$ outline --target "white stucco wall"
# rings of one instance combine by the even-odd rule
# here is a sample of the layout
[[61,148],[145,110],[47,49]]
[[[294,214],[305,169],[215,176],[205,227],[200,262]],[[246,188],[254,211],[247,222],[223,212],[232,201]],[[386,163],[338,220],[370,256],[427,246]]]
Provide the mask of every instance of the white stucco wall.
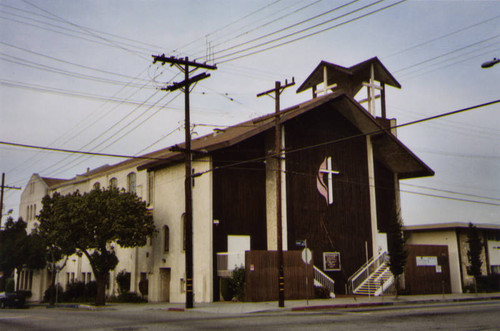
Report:
[[[169,302],[185,302],[185,252],[183,248],[183,240],[182,219],[185,211],[184,196],[184,185],[185,169],[184,164],[180,163],[154,172],[155,183],[154,194],[155,198],[154,205],[154,215],[155,223],[159,232],[153,241],[153,255],[152,259],[153,265],[149,299],[154,302],[163,301],[162,294],[161,268],[170,268],[170,281]],[[195,179],[193,190],[193,286],[195,302],[211,302],[213,297],[213,284],[212,228],[213,224],[212,209],[212,173],[209,172]],[[193,162],[193,168],[195,172],[202,172],[211,168],[211,164],[209,157]],[[170,243],[168,251],[164,251],[164,238],[163,229],[165,225],[170,229]]]
[[460,274],[460,262],[458,249],[459,249],[456,232],[453,230],[446,230],[442,231],[422,232],[411,232],[407,241],[407,244],[436,245],[448,245],[449,262],[450,272],[451,289],[452,293],[462,293],[461,279]]

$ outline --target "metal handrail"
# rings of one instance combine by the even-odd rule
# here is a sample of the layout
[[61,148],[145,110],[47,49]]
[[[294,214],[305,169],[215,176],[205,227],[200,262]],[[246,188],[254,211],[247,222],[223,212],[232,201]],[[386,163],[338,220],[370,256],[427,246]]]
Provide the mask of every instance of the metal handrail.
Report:
[[348,285],[349,283],[351,293],[353,293],[359,285],[360,285],[370,276],[372,272],[376,271],[379,267],[381,265],[386,261],[387,252],[383,252],[378,256],[374,258],[369,259],[366,263],[362,265],[360,269],[353,274],[348,280]]
[[332,293],[335,293],[334,290],[335,281],[332,279],[318,268],[315,266],[313,266],[314,272],[314,279],[326,288]]

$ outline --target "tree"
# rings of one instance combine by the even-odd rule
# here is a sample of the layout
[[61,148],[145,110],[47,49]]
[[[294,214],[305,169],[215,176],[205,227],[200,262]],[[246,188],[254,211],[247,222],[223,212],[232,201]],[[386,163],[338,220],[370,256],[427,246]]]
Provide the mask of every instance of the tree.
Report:
[[18,276],[17,284],[19,284],[19,277],[23,268],[38,269],[45,267],[46,262],[41,243],[40,237],[35,234],[28,235],[26,230],[27,225],[21,217],[15,222],[11,216],[6,221],[4,228],[0,233],[0,269],[4,274],[0,287],[0,291],[4,290],[3,286],[4,284],[3,280],[12,276],[13,272],[16,271]]
[[82,195],[78,191],[65,196],[55,193],[51,196],[46,196],[42,201],[42,209],[38,217],[40,234],[46,238],[51,247],[58,248],[65,256],[80,252],[87,257],[92,268],[97,284],[96,305],[105,305],[105,289],[109,274],[116,266],[118,262],[113,246],[117,244],[124,248],[145,246],[148,237],[152,236],[155,231],[153,220],[146,207],[146,203],[134,194],[111,187],[105,189],[96,188],[89,192]]
[[391,217],[387,237],[388,242],[389,264],[390,269],[395,278],[396,298],[399,294],[400,288],[400,276],[404,271],[408,254],[408,252],[405,248],[405,239],[403,231],[403,221],[400,215],[400,211],[393,207],[391,214]]
[[474,286],[477,294],[477,278],[482,274],[481,270],[482,264],[481,255],[483,243],[482,243],[478,229],[471,223],[469,223],[467,237],[467,242],[469,246],[467,253],[468,260],[469,264],[467,267],[467,273],[474,277]]

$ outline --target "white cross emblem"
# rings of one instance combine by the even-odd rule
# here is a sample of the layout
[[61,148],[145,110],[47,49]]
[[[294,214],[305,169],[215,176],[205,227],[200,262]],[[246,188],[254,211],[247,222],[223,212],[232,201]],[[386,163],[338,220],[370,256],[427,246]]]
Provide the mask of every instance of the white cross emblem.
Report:
[[[333,204],[333,175],[338,175],[339,171],[332,170],[332,157],[325,157],[324,161],[320,165],[317,177],[317,188],[319,192],[326,200],[327,204]],[[327,181],[325,184],[324,174],[327,174]]]

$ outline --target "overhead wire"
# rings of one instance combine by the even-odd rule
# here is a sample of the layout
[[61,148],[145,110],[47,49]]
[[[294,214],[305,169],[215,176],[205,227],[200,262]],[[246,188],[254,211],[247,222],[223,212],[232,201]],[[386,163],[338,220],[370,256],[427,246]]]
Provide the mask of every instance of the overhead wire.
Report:
[[75,72],[65,70],[54,67],[36,63],[32,61],[26,60],[22,60],[16,57],[0,52],[1,60],[16,64],[22,66],[36,69],[54,73],[71,77],[81,79],[99,82],[101,83],[117,85],[136,87],[141,87],[144,85],[122,81],[115,80],[101,77],[93,76]]
[[[108,47],[118,48],[131,47],[138,48],[136,46],[121,42],[114,42],[114,44],[110,44],[109,42],[105,42],[97,40],[91,39],[81,36],[62,31],[60,31],[45,27],[31,23],[21,21],[8,17],[0,16],[0,19],[6,20],[17,23],[21,24],[24,26],[31,26],[40,29],[59,34],[78,39],[83,40],[94,43],[107,46]],[[146,54],[151,52],[151,50],[141,49],[145,53],[142,55],[146,56]],[[119,44],[122,47],[118,47]],[[48,22],[44,24],[49,24]]]
[[260,12],[265,9],[270,7],[278,3],[283,0],[276,0],[271,3],[259,8],[256,10],[247,14],[242,17],[235,20],[211,32],[207,34],[203,37],[198,38],[180,47],[173,50],[174,53],[179,52],[177,51],[183,50],[187,47],[202,39],[215,34],[220,31],[227,29],[230,26],[240,22]]
[[[152,49],[156,49],[161,48],[161,46],[150,44],[143,41],[137,40],[111,33],[100,30],[95,29],[88,27],[84,27],[88,30],[92,31],[96,33],[103,34],[113,37],[125,40],[132,42],[136,44],[141,44],[145,46],[151,47]],[[50,20],[50,21],[61,22],[65,23],[65,21],[61,19],[54,18],[53,16],[48,16],[37,13],[23,9],[12,6],[5,4],[0,3],[0,7],[4,7],[32,15]],[[28,19],[32,19],[31,18],[24,16],[19,15],[14,13],[14,15],[23,17]],[[11,12],[9,15],[13,15]],[[76,29],[71,31],[77,31]],[[39,21],[42,22],[44,21]]]
[[[244,36],[263,28],[279,21],[283,19],[288,18],[293,15],[299,12],[315,5],[325,0],[317,0],[302,7],[291,11],[292,12],[287,12],[279,17],[266,22],[262,24],[244,31],[235,36],[221,41],[210,46],[214,49],[218,47],[231,41],[236,40]],[[257,40],[267,37],[267,35],[257,38]],[[305,23],[305,20],[296,24],[299,25]],[[255,41],[256,39],[251,40],[244,43],[249,43]],[[238,46],[233,46],[224,50],[231,49]],[[327,14],[327,12],[317,16],[322,16]],[[285,28],[285,30],[290,28],[294,26],[291,26]],[[282,30],[277,31],[270,35],[277,33]],[[274,13],[271,15],[270,16],[274,15]]]
[[[361,19],[372,15],[400,4],[409,0],[401,0],[397,2],[356,17],[323,29],[287,41],[261,49],[237,56],[231,57],[228,59],[221,61],[217,61],[218,64],[226,63],[232,61],[240,59],[246,57],[264,52],[279,47],[290,44],[294,42],[308,38],[344,25],[348,24]],[[281,37],[274,40],[263,43],[237,52],[233,52],[233,55],[236,55],[236,53],[240,53],[266,45],[288,37],[289,36],[284,36],[286,37]],[[228,57],[230,55],[224,55],[224,57]],[[297,33],[288,35],[292,36]],[[342,17],[348,15],[342,15]],[[386,1],[384,0],[378,0],[381,1]]]
[[101,36],[91,31],[80,25],[71,22],[53,13],[26,0],[21,0],[25,3],[35,8],[61,20],[65,23],[81,30],[98,39],[100,39],[115,46],[116,47],[129,53],[130,54],[140,57],[142,59],[150,59],[146,57],[143,57],[143,54],[139,54],[139,53],[133,50],[126,48],[107,38]]
[[[280,29],[264,35],[236,45],[231,46],[219,51],[212,53],[213,56],[240,47],[271,36],[288,30],[306,23],[339,10],[359,1],[360,0],[354,0],[349,2],[322,13],[303,20],[286,27]],[[247,48],[243,50],[218,57],[218,59],[228,57],[263,45],[290,37],[290,36],[310,30],[351,14],[369,7],[384,1],[386,0],[378,0],[371,4],[365,6],[341,16],[336,17],[304,29],[273,40],[268,42],[263,43],[253,47]]]

